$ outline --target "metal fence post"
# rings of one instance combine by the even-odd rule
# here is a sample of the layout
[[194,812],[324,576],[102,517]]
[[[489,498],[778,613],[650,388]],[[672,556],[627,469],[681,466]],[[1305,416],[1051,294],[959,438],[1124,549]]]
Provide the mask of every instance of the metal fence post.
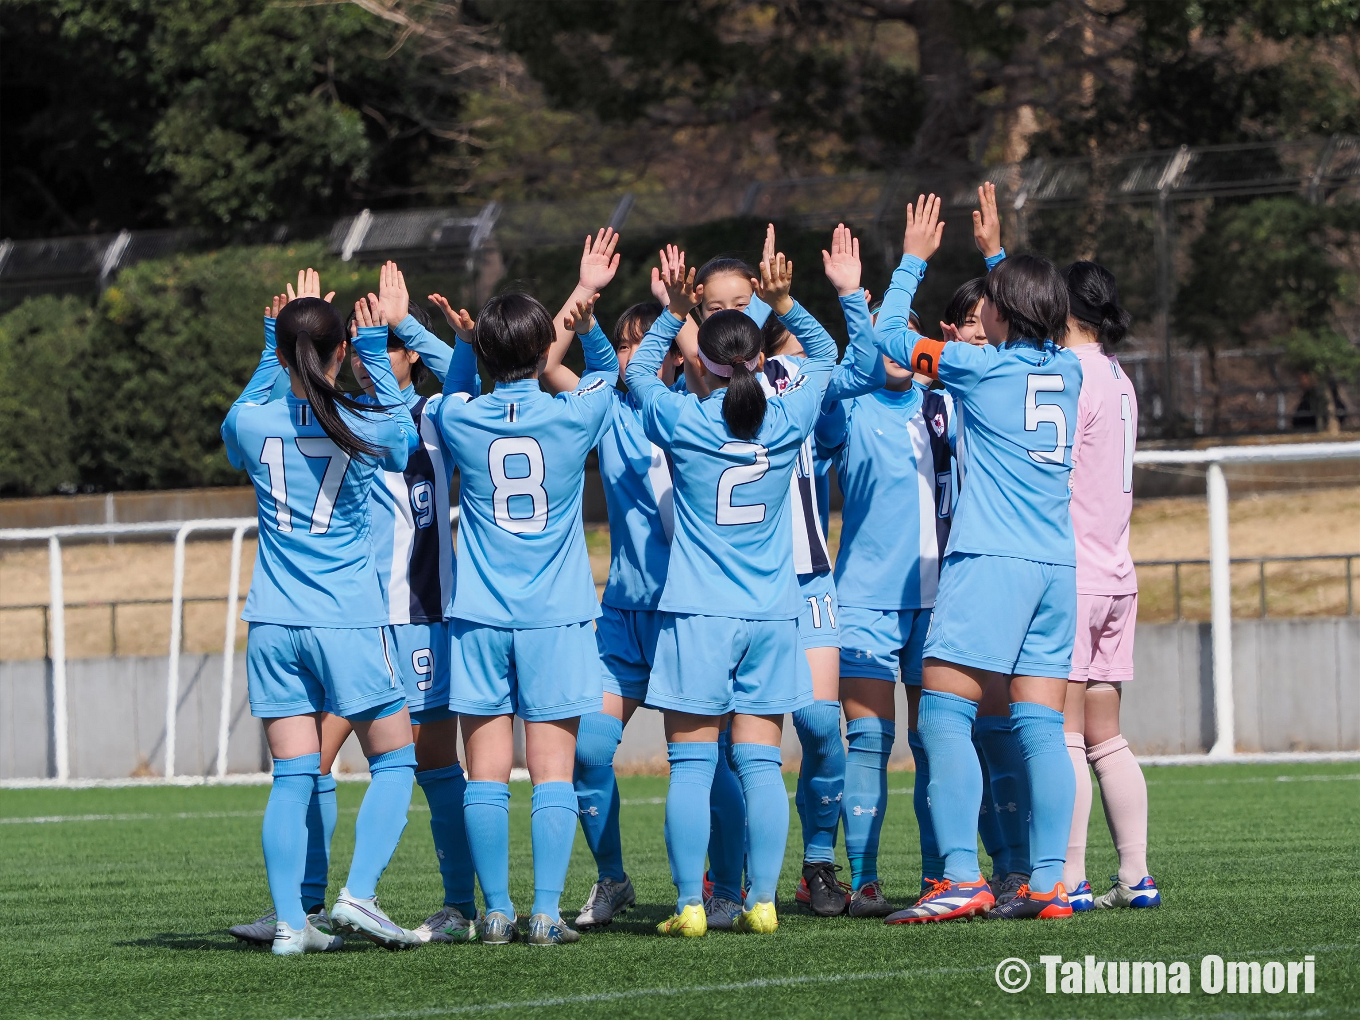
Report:
[[1228,491],[1221,461],[1212,461],[1207,466],[1207,493],[1210,535],[1211,635],[1213,659],[1213,684],[1215,707],[1215,741],[1209,752],[1212,757],[1231,757],[1235,752],[1235,726],[1232,666],[1232,600],[1228,519]]
[[57,780],[66,781],[70,776],[69,755],[69,724],[68,715],[64,605],[64,586],[61,545],[57,535],[50,535],[48,541],[49,565],[50,630],[49,655],[52,670],[53,694],[52,738]]
[[216,775],[220,778],[226,777],[228,749],[236,636],[239,596],[239,573],[242,551],[243,533],[249,525],[242,524],[235,529],[232,536],[229,585],[223,651],[223,664],[216,767]]
[[182,642],[183,581],[186,537],[194,526],[193,521],[180,526],[175,539],[172,593],[171,630],[167,676],[167,691],[164,776],[168,779],[174,777],[176,768],[176,740],[180,650]]

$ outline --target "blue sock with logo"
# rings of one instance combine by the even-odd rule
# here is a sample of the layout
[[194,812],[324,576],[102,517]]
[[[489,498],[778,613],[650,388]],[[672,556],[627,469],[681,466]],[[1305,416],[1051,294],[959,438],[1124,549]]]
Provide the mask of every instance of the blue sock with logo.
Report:
[[1030,793],[1023,753],[1015,736],[1011,717],[979,716],[976,723],[976,740],[985,758],[998,818],[1008,849],[1007,873],[1030,874],[1029,829]]
[[622,858],[619,816],[619,795],[614,769],[614,757],[623,732],[623,722],[602,711],[583,715],[579,720],[573,781],[579,804],[581,829],[597,865],[598,878],[620,881],[625,877]]
[[509,810],[510,792],[508,784],[488,781],[467,781],[464,803],[464,816],[469,848],[477,879],[481,886],[487,914],[498,911],[513,921],[516,912],[509,895]]
[[1036,703],[1018,702],[1011,705],[1011,717],[1017,742],[1022,750],[1030,794],[1029,830],[1030,870],[1030,889],[1037,893],[1049,893],[1062,880],[1075,798],[1076,781],[1063,732],[1063,713]]
[[878,881],[877,862],[880,835],[887,804],[887,764],[895,738],[895,724],[893,720],[869,716],[848,721],[847,728],[849,745],[845,767],[845,792],[843,806],[846,851],[850,865],[852,890],[859,890],[864,884]]
[[1009,873],[1009,847],[1006,841],[995,802],[986,760],[977,737],[977,726],[975,722],[974,735],[974,744],[977,752],[982,773],[983,793],[978,820],[978,830],[985,850],[991,860],[993,873],[1001,875]]
[[922,694],[918,714],[918,728],[930,767],[929,805],[939,851],[945,860],[944,878],[957,882],[975,882],[980,874],[977,852],[977,812],[981,797],[981,772],[977,756],[972,744],[972,733],[977,704],[966,698],[926,689]]
[[305,872],[302,884],[303,907],[309,911],[326,904],[330,848],[338,817],[336,781],[332,774],[326,773],[317,777],[307,814],[308,839]]
[[816,700],[812,704],[793,712],[793,720],[802,748],[803,755],[799,783],[804,797],[800,813],[804,847],[803,860],[811,862],[835,862],[834,851],[845,785],[846,754],[840,728],[841,706],[840,701]]
[[689,904],[702,904],[704,854],[710,834],[703,829],[703,820],[709,818],[710,794],[718,758],[717,742],[672,742],[667,744],[670,769],[664,833],[672,876],[677,892],[677,915]]
[[944,872],[944,860],[940,853],[932,819],[929,796],[930,770],[928,758],[918,730],[908,730],[908,741],[915,766],[913,796],[913,806],[918,824],[923,880],[942,880]]
[[556,920],[560,918],[560,902],[571,857],[578,818],[578,801],[574,786],[569,782],[543,782],[532,787],[531,826],[535,891],[532,914],[544,914]]
[[444,904],[458,908],[465,918],[475,919],[475,877],[464,818],[464,804],[467,782],[460,762],[443,768],[416,772],[415,779],[423,791],[431,811],[430,826],[444,889]]
[[263,819],[261,840],[268,882],[277,917],[298,931],[305,927],[307,918],[302,901],[302,885],[306,867],[309,835],[307,820],[309,808],[320,772],[320,753],[285,759],[275,759],[273,763],[273,780]]
[[742,880],[746,859],[746,810],[741,785],[730,765],[731,746],[730,728],[719,733],[717,762],[710,797],[710,832],[708,848],[710,876],[714,883],[714,896],[740,903],[742,899]]
[[416,765],[414,743],[409,743],[403,747],[367,758],[372,780],[361,804],[356,824],[355,847],[346,887],[353,898],[370,898],[376,895],[376,885],[395,851],[407,822]]
[[748,824],[749,855],[747,865],[749,884],[745,905],[749,911],[758,902],[773,902],[786,848],[789,823],[788,797],[781,774],[781,755],[779,747],[753,743],[733,743],[732,748],[733,765],[741,783],[746,805]]

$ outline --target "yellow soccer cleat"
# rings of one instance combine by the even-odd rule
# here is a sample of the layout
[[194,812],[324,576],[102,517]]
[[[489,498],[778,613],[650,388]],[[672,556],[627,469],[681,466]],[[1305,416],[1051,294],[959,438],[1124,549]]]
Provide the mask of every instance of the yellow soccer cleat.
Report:
[[679,913],[658,924],[657,932],[662,935],[678,937],[703,937],[707,931],[707,919],[703,906],[698,904],[689,904]]
[[771,934],[775,932],[778,926],[778,919],[774,902],[757,902],[751,910],[743,911],[736,919],[733,930],[742,933]]

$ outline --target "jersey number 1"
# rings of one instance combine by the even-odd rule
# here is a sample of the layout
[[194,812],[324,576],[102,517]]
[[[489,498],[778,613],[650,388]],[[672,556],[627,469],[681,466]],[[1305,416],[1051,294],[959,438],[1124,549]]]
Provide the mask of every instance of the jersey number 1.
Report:
[[[294,441],[300,453],[306,458],[326,461],[312,511],[309,534],[324,535],[329,529],[338,495],[351,459],[328,437],[297,437]],[[288,502],[283,439],[279,437],[268,437],[264,443],[259,460],[268,470],[271,496],[275,505],[275,527],[280,532],[292,532],[292,514]]]

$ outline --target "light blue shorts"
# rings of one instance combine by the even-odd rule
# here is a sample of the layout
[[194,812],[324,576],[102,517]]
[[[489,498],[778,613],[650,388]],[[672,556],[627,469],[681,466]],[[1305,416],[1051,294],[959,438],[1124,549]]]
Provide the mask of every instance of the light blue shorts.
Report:
[[596,640],[603,671],[604,690],[624,698],[645,700],[656,651],[657,640],[663,614],[655,610],[630,610],[601,605],[601,615],[596,621]]
[[449,708],[457,714],[484,716],[515,714],[528,721],[547,721],[577,717],[603,709],[602,671],[591,621],[547,628],[511,629],[456,619],[449,622],[452,653],[452,669]]
[[920,687],[922,680],[922,652],[932,613],[932,609],[880,610],[846,606],[840,612],[841,641],[840,676],[874,678],[894,683],[900,676],[903,683]]
[[811,672],[798,640],[796,620],[762,621],[664,613],[656,648],[656,658],[646,702],[651,707],[708,716],[721,715],[731,711],[756,715],[778,715],[809,705],[813,700]]
[[384,627],[342,629],[298,627],[275,624],[251,623],[247,643],[247,676],[252,715],[263,719],[308,714],[326,710],[347,718],[404,699],[404,692],[389,655],[390,631]]
[[450,695],[450,664],[451,650],[447,622],[419,623],[399,624],[390,626],[393,663],[404,684],[407,702],[413,723],[432,722],[453,717],[454,713],[448,707]]
[[943,562],[936,603],[922,657],[1013,675],[1068,678],[1076,629],[1076,602],[1075,567],[993,555],[950,553]]
[[823,647],[840,647],[841,639],[838,624],[839,609],[833,575],[830,571],[820,574],[798,574],[801,603],[798,627],[803,649]]

